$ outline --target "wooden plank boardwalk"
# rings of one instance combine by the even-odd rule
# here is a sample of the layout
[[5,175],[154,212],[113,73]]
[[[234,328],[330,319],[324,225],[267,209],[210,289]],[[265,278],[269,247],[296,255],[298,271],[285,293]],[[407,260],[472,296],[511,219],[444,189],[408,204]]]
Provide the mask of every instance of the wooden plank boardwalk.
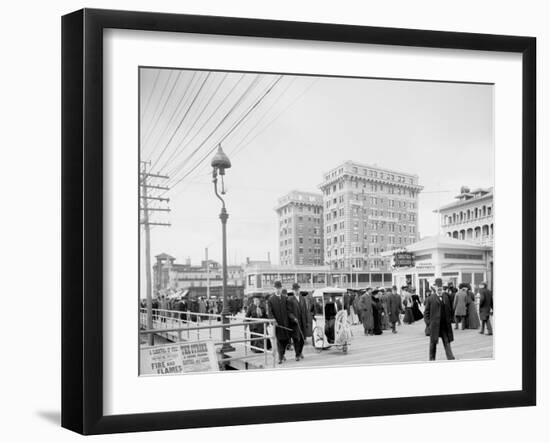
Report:
[[[398,326],[398,334],[392,334],[390,330],[383,331],[381,336],[364,336],[362,325],[352,325],[353,336],[351,344],[346,354],[336,347],[327,350],[319,351],[313,348],[311,338],[307,340],[303,353],[305,358],[299,362],[295,361],[293,349],[286,352],[286,361],[280,365],[276,365],[276,369],[293,368],[348,366],[378,364],[423,362],[428,361],[429,338],[424,335],[425,324],[422,320],[411,325],[404,325]],[[481,335],[478,330],[455,330],[454,339],[452,345],[453,353],[458,360],[473,360],[493,358],[493,336]],[[269,356],[267,365],[263,354],[252,354],[248,350],[246,360],[247,364],[235,362],[234,366],[238,369],[251,369],[273,368],[273,358]],[[182,333],[182,340],[187,341],[206,340],[211,339],[216,342],[221,341],[221,329],[217,328],[210,330],[201,330],[199,335],[194,331]],[[154,327],[160,329],[174,327],[178,327],[177,322],[169,319],[166,323],[155,322]],[[244,327],[234,327],[231,333],[231,338],[236,339],[244,337]],[[228,354],[230,357],[244,356],[245,352],[243,344],[235,344],[236,351]],[[437,347],[436,360],[442,360],[446,358],[441,341]],[[178,341],[177,333],[164,333],[165,337],[172,341]],[[200,324],[207,325],[207,321]]]
[[[425,324],[422,320],[411,325],[398,326],[398,334],[392,334],[390,330],[385,330],[381,336],[365,336],[361,325],[352,325],[353,339],[346,355],[336,347],[326,350],[320,351],[315,350],[309,339],[304,348],[304,359],[296,362],[292,350],[286,352],[286,361],[276,368],[292,368],[348,366],[376,364],[424,362],[428,361],[429,338],[424,335]],[[493,336],[481,335],[478,330],[459,330],[454,333],[455,338],[452,344],[453,353],[458,360],[468,360],[489,359],[493,358]],[[437,347],[436,360],[442,360],[446,359],[443,346],[441,340]]]

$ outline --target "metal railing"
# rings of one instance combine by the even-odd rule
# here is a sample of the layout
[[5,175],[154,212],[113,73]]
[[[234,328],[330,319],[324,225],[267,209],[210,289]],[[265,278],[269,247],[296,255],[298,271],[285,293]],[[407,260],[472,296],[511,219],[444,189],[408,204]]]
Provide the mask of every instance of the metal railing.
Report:
[[[233,354],[218,352],[218,361],[223,364],[238,360],[246,361],[253,358],[257,359],[263,354],[265,367],[269,366],[269,359],[272,358],[272,366],[275,367],[277,355],[276,350],[275,321],[271,319],[251,318],[228,315],[229,323],[221,323],[221,314],[202,313],[190,311],[179,311],[159,309],[152,310],[153,329],[147,329],[147,308],[140,308],[140,335],[158,335],[175,342],[190,341],[213,340],[214,346],[222,348],[226,345],[243,344],[243,354],[237,355],[236,349]],[[222,329],[229,329],[231,337],[238,337],[223,341]],[[256,332],[251,329],[261,325],[262,332]],[[212,334],[220,330],[219,338]],[[262,346],[257,346],[259,341]]]

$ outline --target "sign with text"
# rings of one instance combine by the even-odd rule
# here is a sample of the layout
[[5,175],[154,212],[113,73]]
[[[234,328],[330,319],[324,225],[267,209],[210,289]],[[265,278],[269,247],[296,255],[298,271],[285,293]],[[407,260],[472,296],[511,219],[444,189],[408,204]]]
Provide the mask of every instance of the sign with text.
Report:
[[414,265],[414,257],[413,253],[409,252],[396,252],[393,256],[393,267],[413,267]]
[[159,375],[174,374],[196,372],[208,372],[219,371],[218,362],[213,342],[211,341],[202,341],[198,342],[183,342],[157,346],[142,348],[140,351],[140,375]]

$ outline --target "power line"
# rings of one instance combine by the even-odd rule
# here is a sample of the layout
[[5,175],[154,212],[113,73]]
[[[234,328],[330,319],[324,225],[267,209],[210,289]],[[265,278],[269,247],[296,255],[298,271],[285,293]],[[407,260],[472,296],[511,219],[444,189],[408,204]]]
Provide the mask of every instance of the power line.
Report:
[[[227,100],[233,92],[245,77],[245,74],[241,74],[241,75],[237,82],[233,86],[216,108],[210,115],[197,131],[191,139],[187,142],[186,147],[190,145],[194,141],[198,134],[200,134],[205,127],[213,118],[221,107]],[[176,167],[171,169],[169,173],[173,176],[181,166],[183,164],[181,163]],[[184,141],[182,140],[176,149],[176,152]],[[185,150],[185,146],[176,156],[181,154]],[[244,94],[246,94],[249,89],[247,89]]]
[[[279,101],[283,95],[287,92],[294,82],[297,77],[293,77],[284,89],[281,90],[281,94],[277,97],[275,99],[267,109],[266,111],[249,130],[237,145],[243,142],[250,134],[254,130],[255,130]],[[230,137],[232,141],[234,137]],[[232,133],[237,135],[237,132]]]
[[170,175],[175,176],[196,153],[205,145],[208,140],[221,126],[242,102],[244,99],[250,92],[259,80],[259,76],[257,74],[254,80],[250,84],[245,91],[233,105],[230,109],[218,123],[212,131],[208,135],[191,154],[186,157],[177,167],[170,172]]
[[[280,112],[264,127],[257,133],[245,144],[238,146],[229,154],[233,157],[239,153],[245,148],[262,133],[268,128],[282,115],[303,96],[307,92],[311,89],[311,87],[320,79],[316,78],[306,89],[293,100]],[[244,143],[245,138],[244,138],[242,143]]]
[[173,189],[176,186],[184,179],[192,173],[211,153],[215,150],[217,146],[223,142],[240,123],[254,110],[273,89],[276,85],[283,77],[281,74],[279,77],[268,89],[249,109],[239,121],[226,133],[222,139],[215,144],[197,164],[174,184],[172,186]]
[[[181,146],[188,136],[200,119],[218,92],[221,86],[224,82],[228,76],[228,73],[225,73],[220,82],[198,115],[195,120],[186,133],[183,137],[178,146],[173,150],[171,154],[168,158],[163,164],[160,168],[160,170],[164,170],[164,169],[178,151],[179,146]],[[202,128],[197,131],[198,134]]]
[[[143,139],[143,144],[147,144],[146,143],[152,132],[154,132],[157,123],[166,105],[170,99],[170,92],[166,97],[162,106],[162,110],[158,115],[157,112],[163,102],[163,98],[172,77],[174,71],[170,71],[169,76],[167,80],[164,85],[162,92],[155,108],[155,112],[153,113],[151,125],[148,128],[147,133]],[[178,74],[178,79],[181,74],[181,70]]]
[[142,114],[142,118],[144,117],[147,112],[150,101],[156,88],[157,83],[160,76],[161,71],[160,68],[157,72],[149,95],[144,106]]
[[193,99],[187,109],[165,146],[161,153],[154,162],[152,167],[154,167],[158,162],[163,155],[170,144],[179,130],[185,120],[200,94],[209,78],[211,73],[209,72],[204,79]]
[[158,147],[160,142],[164,136],[169,127],[178,111],[180,106],[184,99],[187,95],[187,93],[190,89],[196,75],[196,71],[192,76],[180,99],[175,107],[173,112],[169,119],[169,120],[159,138],[154,148],[149,155],[149,159],[151,159],[154,153]]

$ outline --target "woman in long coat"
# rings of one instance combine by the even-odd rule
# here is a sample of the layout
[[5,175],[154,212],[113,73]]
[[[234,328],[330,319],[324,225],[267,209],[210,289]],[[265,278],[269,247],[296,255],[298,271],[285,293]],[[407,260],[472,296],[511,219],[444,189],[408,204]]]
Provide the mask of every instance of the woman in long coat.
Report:
[[403,319],[403,323],[410,324],[414,323],[415,319],[414,318],[412,309],[413,305],[413,301],[411,295],[406,291],[403,292],[402,302],[405,309],[405,315]]
[[424,317],[420,309],[420,299],[418,295],[414,293],[415,291],[413,290],[413,294],[411,295],[412,303],[412,310],[413,318],[416,322],[420,320]]
[[389,294],[386,293],[384,289],[380,289],[380,300],[382,305],[383,313],[381,323],[381,328],[382,330],[386,330],[390,329],[389,318]]
[[372,304],[373,326],[373,335],[382,335],[382,319],[384,315],[384,309],[381,301],[378,296],[378,292],[376,289],[372,294]]
[[366,292],[359,298],[359,308],[361,311],[361,316],[365,335],[373,335],[374,322],[372,302],[372,298],[370,292]]
[[469,291],[468,294],[466,307],[467,311],[467,329],[479,329],[480,325],[480,319],[478,313],[478,309],[473,292]]
[[466,284],[460,284],[459,291],[455,294],[454,303],[454,315],[456,320],[455,329],[459,329],[461,323],[464,330],[466,320],[467,310],[466,305],[468,296]]

